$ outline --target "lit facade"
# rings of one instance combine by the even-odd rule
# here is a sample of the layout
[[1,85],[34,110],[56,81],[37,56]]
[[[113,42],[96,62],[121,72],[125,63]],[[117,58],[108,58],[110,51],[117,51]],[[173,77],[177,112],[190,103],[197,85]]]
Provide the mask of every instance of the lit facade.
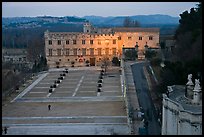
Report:
[[159,49],[159,28],[106,28],[100,29],[102,28],[96,28],[92,27],[90,23],[85,23],[83,32],[52,32],[46,31],[44,35],[45,39],[45,49],[47,61],[49,67],[58,67],[56,66],[62,67],[71,66],[73,61],[76,66],[85,66],[87,59],[91,66],[96,66],[101,65],[101,61],[103,58],[107,58],[111,61],[113,57],[117,57],[120,59],[122,56],[122,47],[129,48],[135,48],[136,45],[138,45],[138,52],[143,53],[145,45],[148,45],[148,48]]

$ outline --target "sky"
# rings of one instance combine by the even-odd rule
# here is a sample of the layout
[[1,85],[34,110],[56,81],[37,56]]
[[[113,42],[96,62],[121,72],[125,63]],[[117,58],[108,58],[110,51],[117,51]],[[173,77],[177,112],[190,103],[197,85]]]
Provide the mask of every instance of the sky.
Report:
[[107,17],[108,16],[122,16],[143,15],[162,14],[169,15],[174,17],[178,17],[180,16],[178,15],[187,10],[189,11],[191,7],[196,7],[197,2],[2,2],[2,17],[28,17],[45,16],[43,15],[49,16],[53,16],[57,17],[64,16],[76,16],[80,17],[92,15],[99,16]]

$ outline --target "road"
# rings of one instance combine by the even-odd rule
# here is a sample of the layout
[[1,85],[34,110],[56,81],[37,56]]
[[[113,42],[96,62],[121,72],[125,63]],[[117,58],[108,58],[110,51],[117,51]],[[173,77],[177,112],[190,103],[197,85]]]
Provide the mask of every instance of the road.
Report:
[[145,118],[148,122],[148,134],[151,135],[157,135],[161,134],[161,128],[158,122],[158,119],[155,112],[155,108],[153,104],[153,102],[150,96],[148,85],[143,69],[144,66],[149,65],[148,63],[144,62],[137,62],[131,66],[133,74],[134,83],[136,88],[136,91],[138,98],[140,106],[143,108],[144,112]]

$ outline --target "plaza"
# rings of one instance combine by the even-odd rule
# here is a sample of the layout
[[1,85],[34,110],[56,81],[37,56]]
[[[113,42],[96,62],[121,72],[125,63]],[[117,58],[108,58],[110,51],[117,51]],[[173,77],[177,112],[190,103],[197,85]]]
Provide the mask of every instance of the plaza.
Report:
[[[121,87],[121,76],[119,67],[109,67],[107,72],[103,77],[101,92],[97,92],[98,88],[98,82],[101,69],[100,67],[76,67],[72,68],[69,68],[68,72],[64,78],[55,89],[53,92],[49,93],[50,86],[53,85],[65,68],[51,69],[47,72],[42,73],[37,76],[35,81],[17,96],[10,101],[7,105],[2,108],[2,127],[8,127],[8,134],[17,134],[21,135],[26,134],[129,134],[129,129],[127,121],[127,113],[125,107],[125,103]],[[49,111],[48,109],[48,105],[52,105]]]

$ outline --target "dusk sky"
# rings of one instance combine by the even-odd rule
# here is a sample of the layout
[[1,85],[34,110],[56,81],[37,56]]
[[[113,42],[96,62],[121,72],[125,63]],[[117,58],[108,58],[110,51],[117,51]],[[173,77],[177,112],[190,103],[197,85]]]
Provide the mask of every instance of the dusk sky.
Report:
[[104,17],[111,16],[122,16],[143,15],[162,14],[169,15],[175,17],[179,17],[179,13],[180,14],[186,10],[190,11],[190,8],[195,7],[198,2],[2,2],[2,16],[5,17],[26,17],[45,16],[43,15],[50,16],[76,16],[81,17],[89,15],[104,16]]

